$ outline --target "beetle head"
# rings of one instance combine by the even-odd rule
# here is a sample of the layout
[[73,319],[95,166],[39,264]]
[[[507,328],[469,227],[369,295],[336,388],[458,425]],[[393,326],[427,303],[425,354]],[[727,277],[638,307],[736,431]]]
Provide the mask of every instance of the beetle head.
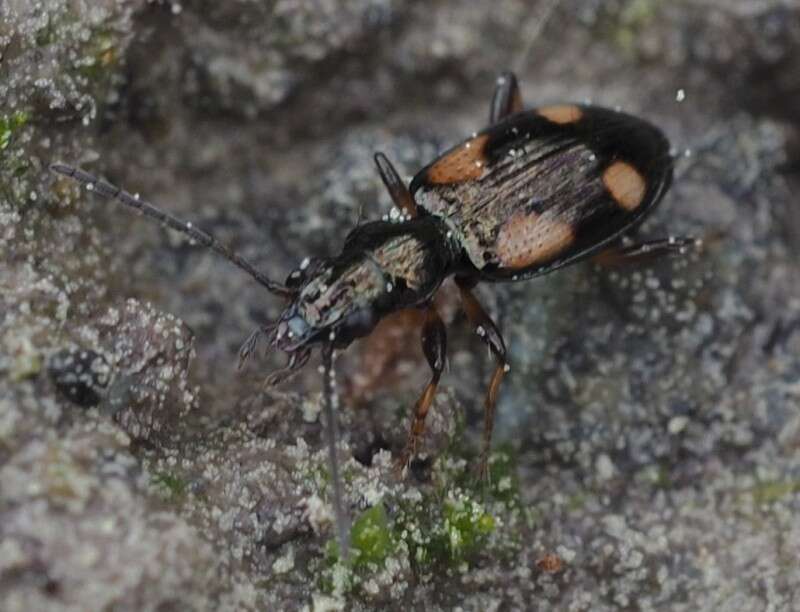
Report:
[[329,343],[338,348],[344,348],[354,340],[370,333],[390,303],[384,275],[369,259],[364,253],[351,253],[348,257],[325,260],[305,260],[298,269],[291,273],[287,282],[296,292],[292,300],[274,325],[270,340],[272,346],[290,354],[309,348],[317,344]]

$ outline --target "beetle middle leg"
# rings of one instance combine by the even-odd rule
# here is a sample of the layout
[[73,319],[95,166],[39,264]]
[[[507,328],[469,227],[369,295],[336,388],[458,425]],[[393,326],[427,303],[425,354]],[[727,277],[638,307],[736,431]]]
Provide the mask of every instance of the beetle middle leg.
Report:
[[516,76],[513,72],[507,71],[498,76],[496,87],[491,103],[489,121],[491,125],[501,120],[510,115],[523,110],[523,104]]
[[483,444],[479,467],[479,474],[481,479],[488,480],[488,462],[490,453],[496,403],[500,384],[505,374],[509,369],[507,361],[507,352],[504,340],[497,326],[485,311],[472,292],[475,283],[467,279],[461,278],[456,278],[456,283],[458,287],[465,312],[475,331],[482,341],[486,343],[496,360],[497,364],[491,379],[484,405],[484,429]]
[[423,351],[432,371],[432,375],[430,381],[415,404],[413,418],[407,442],[397,465],[401,470],[405,469],[415,454],[421,437],[425,428],[425,419],[434,398],[440,377],[444,368],[446,359],[446,331],[445,326],[435,307],[431,304],[427,309],[427,315],[422,330],[422,343]]

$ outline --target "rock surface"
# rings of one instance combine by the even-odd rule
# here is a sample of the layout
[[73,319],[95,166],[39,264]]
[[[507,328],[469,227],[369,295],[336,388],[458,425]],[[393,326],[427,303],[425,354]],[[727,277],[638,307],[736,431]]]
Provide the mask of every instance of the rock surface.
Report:
[[[488,2],[361,0],[254,1],[4,0],[0,13],[0,610],[342,609],[793,610],[800,608],[800,527],[800,217],[795,197],[800,187],[800,5],[782,0]],[[79,164],[212,231],[279,280],[305,256],[332,254],[361,214],[376,219],[390,207],[370,157],[383,149],[407,178],[442,150],[483,125],[496,72],[515,67],[528,104],[585,99],[644,115],[663,127],[679,155],[674,186],[642,235],[700,235],[705,245],[701,255],[609,270],[586,264],[529,283],[481,288],[480,296],[502,323],[513,360],[499,407],[490,488],[477,487],[471,473],[481,433],[480,405],[492,364],[464,324],[451,287],[442,291],[441,308],[449,324],[450,366],[432,414],[423,455],[406,481],[395,478],[391,461],[403,444],[411,404],[427,378],[413,312],[394,317],[338,359],[344,476],[354,538],[354,561],[342,563],[334,546],[330,483],[321,426],[317,361],[278,391],[261,389],[265,373],[282,364],[278,355],[257,356],[237,373],[236,349],[252,328],[277,316],[281,304],[213,256],[46,171],[53,160]]]

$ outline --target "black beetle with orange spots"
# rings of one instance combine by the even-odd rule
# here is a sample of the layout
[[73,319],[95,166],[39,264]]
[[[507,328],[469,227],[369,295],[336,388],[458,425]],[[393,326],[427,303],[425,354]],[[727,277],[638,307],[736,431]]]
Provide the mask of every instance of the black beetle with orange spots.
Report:
[[[608,262],[684,252],[698,241],[677,237],[623,246],[620,239],[654,209],[671,184],[673,164],[669,144],[660,130],[642,119],[596,106],[565,104],[524,111],[515,75],[507,73],[499,77],[490,109],[489,127],[457,145],[423,168],[407,187],[384,154],[374,156],[378,171],[396,207],[390,219],[364,223],[347,235],[341,254],[320,261],[306,260],[281,283],[271,280],[207,233],[160,210],[125,191],[71,166],[55,164],[50,169],[86,184],[89,189],[134,208],[214,250],[251,275],[269,291],[289,301],[279,320],[257,329],[240,350],[242,363],[252,352],[260,336],[266,336],[271,346],[289,354],[288,366],[270,376],[269,382],[278,382],[307,363],[313,349],[320,347],[326,372],[325,401],[329,432],[333,430],[332,353],[369,334],[384,315],[406,308],[425,309],[421,346],[433,374],[415,405],[409,436],[397,463],[404,468],[415,454],[446,360],[446,329],[432,301],[443,280],[454,276],[468,320],[497,361],[485,401],[485,422],[480,474],[486,476],[495,408],[501,381],[509,369],[503,335],[472,293],[476,283],[524,280],[544,274],[595,255]],[[329,442],[341,533],[343,529],[334,437]]]

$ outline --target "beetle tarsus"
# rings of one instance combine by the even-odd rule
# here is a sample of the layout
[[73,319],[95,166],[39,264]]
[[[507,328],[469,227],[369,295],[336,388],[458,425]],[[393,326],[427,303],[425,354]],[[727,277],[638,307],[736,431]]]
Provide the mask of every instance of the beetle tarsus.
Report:
[[499,362],[495,369],[488,389],[484,407],[484,426],[482,450],[479,463],[478,472],[480,479],[488,484],[490,480],[489,462],[491,450],[491,443],[497,399],[500,385],[507,370],[507,364],[504,360]]

